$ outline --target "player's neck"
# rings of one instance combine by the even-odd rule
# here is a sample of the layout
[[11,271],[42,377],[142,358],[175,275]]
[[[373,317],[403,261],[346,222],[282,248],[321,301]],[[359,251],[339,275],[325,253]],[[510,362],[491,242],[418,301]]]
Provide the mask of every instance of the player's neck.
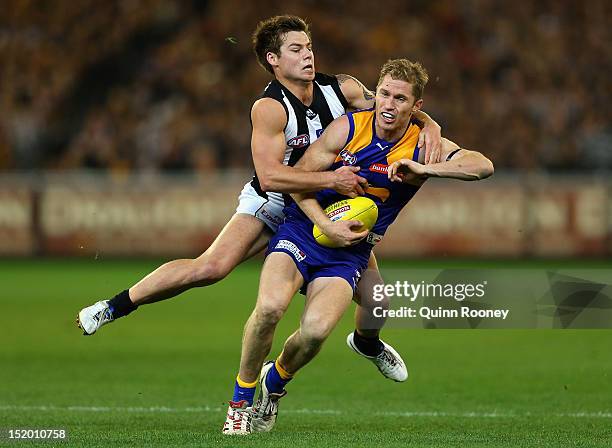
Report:
[[292,80],[282,77],[277,77],[277,80],[285,87],[298,99],[304,104],[308,106],[312,103],[313,99],[313,95],[314,89],[312,81]]

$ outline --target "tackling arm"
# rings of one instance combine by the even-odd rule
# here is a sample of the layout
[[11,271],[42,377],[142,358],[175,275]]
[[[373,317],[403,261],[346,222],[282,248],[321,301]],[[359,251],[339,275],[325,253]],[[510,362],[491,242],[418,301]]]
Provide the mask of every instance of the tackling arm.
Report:
[[314,173],[285,165],[283,162],[286,145],[284,133],[284,128],[286,124],[286,116],[283,107],[275,100],[268,98],[264,98],[257,101],[251,111],[253,128],[251,141],[253,160],[261,188],[265,191],[271,191],[287,193],[316,191],[327,188],[331,188],[341,194],[353,197],[364,193],[360,184],[367,182],[355,174],[355,168],[341,168],[335,171],[318,172]]
[[308,173],[283,164],[284,153],[286,145],[284,134],[284,129],[287,120],[284,109],[277,101],[267,98],[263,98],[254,103],[251,113],[251,117],[253,126],[251,143],[254,165],[263,191],[273,191],[285,193],[315,191],[325,188],[335,188],[335,176],[334,172]]

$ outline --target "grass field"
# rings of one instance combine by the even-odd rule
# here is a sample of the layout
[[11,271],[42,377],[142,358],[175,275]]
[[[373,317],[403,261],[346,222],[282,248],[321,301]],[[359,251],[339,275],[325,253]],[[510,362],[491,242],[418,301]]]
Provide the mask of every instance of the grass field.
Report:
[[[0,300],[0,428],[67,428],[69,440],[54,446],[188,446],[353,447],[357,446],[436,447],[612,447],[612,330],[387,330],[383,336],[405,356],[411,375],[407,383],[396,384],[382,378],[373,366],[347,349],[343,340],[352,326],[352,313],[348,313],[318,356],[288,387],[289,395],[282,401],[278,424],[272,433],[237,439],[222,436],[220,430],[237,369],[242,328],[254,302],[260,263],[242,265],[230,278],[210,288],[192,291],[174,300],[142,308],[125,319],[108,326],[92,337],[82,337],[73,322],[77,311],[86,304],[108,296],[129,285],[156,266],[155,261],[55,260],[4,260],[0,262],[2,289]],[[273,354],[277,354],[285,337],[296,327],[303,302],[298,296],[278,331]],[[25,442],[11,442],[9,446],[26,446]]]

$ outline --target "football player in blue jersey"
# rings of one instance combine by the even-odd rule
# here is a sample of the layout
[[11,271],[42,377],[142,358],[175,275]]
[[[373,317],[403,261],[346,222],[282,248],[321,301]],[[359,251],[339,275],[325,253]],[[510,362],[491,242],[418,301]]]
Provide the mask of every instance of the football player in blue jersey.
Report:
[[[260,349],[250,353],[243,350],[239,376],[243,381],[256,381],[260,370],[260,395],[253,410],[244,409],[244,403],[225,421],[224,434],[247,434],[254,431],[270,431],[276,420],[279,399],[285,395],[285,386],[300,368],[312,360],[351,302],[359,276],[367,267],[373,244],[381,239],[392,222],[429,177],[443,177],[462,180],[481,180],[493,174],[492,162],[478,152],[463,149],[449,140],[442,139],[442,162],[425,165],[418,144],[419,129],[412,118],[423,104],[422,96],[428,77],[422,66],[404,59],[389,60],[382,68],[377,86],[375,108],[347,114],[333,121],[318,140],[312,145],[296,166],[305,171],[317,172],[333,169],[349,164],[360,168],[359,174],[369,182],[364,194],[377,204],[380,216],[371,232],[346,232],[346,225],[357,227],[362,224],[357,221],[330,221],[322,208],[347,197],[329,189],[314,193],[296,193],[292,195],[296,202],[285,208],[285,220],[269,243],[267,255],[261,275],[256,309],[286,309],[295,293],[301,288],[306,289],[306,302],[299,328],[286,341],[281,355],[274,361],[262,365],[271,347],[271,339],[261,340]],[[342,248],[330,248],[319,245],[312,235],[313,223]],[[233,402],[240,398],[240,389],[235,388]],[[347,343],[355,348],[350,334]]]

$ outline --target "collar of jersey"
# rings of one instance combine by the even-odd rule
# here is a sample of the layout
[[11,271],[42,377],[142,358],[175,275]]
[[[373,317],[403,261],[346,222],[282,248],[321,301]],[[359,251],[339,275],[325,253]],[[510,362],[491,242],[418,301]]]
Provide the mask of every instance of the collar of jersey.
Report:
[[409,124],[400,138],[395,141],[391,142],[378,137],[376,133],[375,122],[376,124],[376,111],[374,110],[372,122],[372,143],[377,143],[379,142],[384,144],[389,145],[387,149],[389,150],[395,146],[398,142],[402,140],[410,128],[413,120],[411,116]]
[[274,80],[281,86],[283,90],[286,94],[291,96],[300,104],[306,109],[311,109],[315,103],[315,99],[317,94],[317,90],[319,89],[318,85],[315,81],[315,80],[312,81],[313,85],[313,96],[310,105],[307,105],[304,103],[298,98],[283,84],[277,79]]
[[372,122],[372,137],[373,135],[372,141],[373,143],[377,143],[379,142],[388,145],[388,149],[390,149],[402,139],[406,132],[408,128],[406,130],[402,136],[397,140],[392,142],[378,137],[376,133],[376,129],[375,125],[376,121],[376,112],[374,112],[374,114]]

